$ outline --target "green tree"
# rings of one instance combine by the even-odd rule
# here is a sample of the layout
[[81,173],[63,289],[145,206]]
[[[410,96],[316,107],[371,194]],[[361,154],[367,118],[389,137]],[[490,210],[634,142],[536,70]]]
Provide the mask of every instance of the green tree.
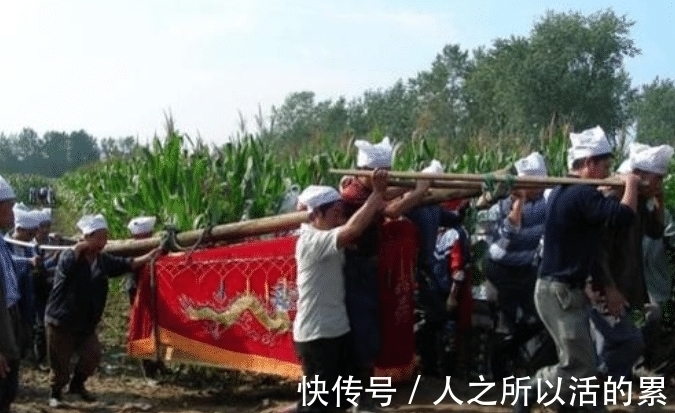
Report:
[[529,37],[514,37],[495,41],[491,50],[479,49],[474,52],[474,66],[468,72],[466,81],[467,105],[473,130],[488,130],[491,134],[515,132],[534,137],[543,127],[571,124],[576,131],[600,124],[610,135],[629,124],[629,115],[627,109],[635,93],[624,68],[624,59],[640,53],[628,33],[634,23],[623,16],[617,16],[611,9],[587,16],[577,13],[549,13],[535,24]]
[[114,157],[125,156],[131,156],[140,146],[136,138],[132,136],[121,138],[114,138],[110,137],[99,140],[99,150],[102,158],[107,159]]
[[658,77],[648,85],[643,85],[641,93],[634,106],[636,121],[636,137],[637,141],[649,144],[668,144],[675,145],[675,83],[670,79],[659,79]]
[[71,169],[75,169],[81,166],[91,163],[100,159],[100,152],[95,138],[87,133],[83,130],[73,132],[69,135],[68,154],[67,160]]
[[70,163],[68,159],[69,135],[64,132],[49,131],[45,133],[43,137],[42,156],[42,161],[35,173],[45,176],[52,177],[59,177],[70,170]]
[[435,59],[430,70],[420,72],[416,78],[410,80],[411,93],[416,96],[416,126],[420,132],[428,132],[433,136],[448,138],[454,142],[460,133],[466,118],[466,104],[463,89],[463,83],[470,66],[469,53],[462,50],[460,45],[446,45]]

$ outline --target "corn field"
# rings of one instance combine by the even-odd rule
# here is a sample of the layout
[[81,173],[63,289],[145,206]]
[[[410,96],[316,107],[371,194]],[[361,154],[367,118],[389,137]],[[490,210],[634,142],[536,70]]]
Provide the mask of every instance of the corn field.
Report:
[[[164,223],[171,223],[181,230],[195,229],[230,222],[273,215],[279,212],[285,197],[294,185],[302,189],[311,184],[337,185],[340,177],[328,173],[328,168],[354,168],[356,156],[352,136],[337,142],[324,139],[293,150],[282,151],[265,140],[249,134],[219,148],[209,148],[200,141],[194,142],[176,130],[169,118],[165,138],[155,138],[152,144],[131,158],[109,160],[68,174],[58,181],[57,190],[67,217],[74,221],[84,213],[103,213],[108,220],[112,238],[127,238],[126,225],[131,218],[141,215],[158,216],[158,228]],[[562,176],[566,170],[567,132],[562,130],[547,134],[543,133],[538,143],[532,142],[475,140],[459,153],[454,152],[451,144],[427,140],[422,137],[395,144],[393,170],[420,170],[433,159],[440,160],[447,172],[472,173],[486,173],[508,167],[516,160],[537,149],[546,157],[550,176]],[[668,199],[675,200],[675,184],[668,178]],[[379,141],[382,136],[371,136],[372,141]]]

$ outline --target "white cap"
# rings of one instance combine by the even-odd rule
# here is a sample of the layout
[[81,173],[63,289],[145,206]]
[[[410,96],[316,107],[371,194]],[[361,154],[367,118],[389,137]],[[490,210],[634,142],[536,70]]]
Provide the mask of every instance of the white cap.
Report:
[[22,202],[18,202],[20,203],[16,203],[13,208],[16,212],[16,210],[27,211],[31,211],[29,210],[31,209]]
[[597,126],[595,128],[589,129],[578,134],[574,133],[570,133],[571,146],[568,150],[568,155],[567,160],[569,169],[571,169],[574,161],[590,157],[604,155],[612,153],[612,149],[606,136],[601,127]]
[[127,226],[132,235],[136,235],[150,233],[153,231],[156,221],[156,217],[152,216],[140,216],[142,217],[137,217],[131,220]]
[[632,172],[633,168],[629,157],[627,159],[623,161],[617,170],[618,174],[627,174]]
[[1,176],[0,177],[0,201],[10,200],[11,199],[15,199],[16,197],[15,193],[13,189],[9,183]]
[[656,147],[652,147],[648,145],[637,143],[631,143],[629,150],[629,157],[632,170],[639,170],[660,175],[666,175],[670,161],[675,151],[670,145],[663,145]]
[[85,215],[77,222],[77,226],[84,235],[88,235],[98,230],[108,228],[107,223],[105,219],[100,213],[96,215]]
[[21,209],[14,208],[14,223],[15,228],[19,228],[27,230],[33,230],[39,228],[40,221],[38,215],[30,211],[25,211]]
[[52,209],[50,208],[44,208],[37,212],[41,213],[42,217],[41,219],[41,223],[51,223],[52,221]]
[[518,176],[547,176],[547,169],[546,164],[544,158],[539,152],[534,152],[529,155],[516,161],[514,165],[516,169]]
[[335,188],[328,186],[311,185],[304,190],[298,197],[298,202],[307,207],[307,210],[311,213],[316,208],[326,204],[341,200],[341,197],[339,193]]
[[390,168],[392,164],[392,156],[393,150],[389,138],[385,137],[379,144],[372,144],[364,140],[356,140],[353,144],[358,148],[357,161],[357,167],[376,168]]
[[442,165],[439,161],[435,159],[431,161],[430,165],[422,170],[422,173],[440,174],[444,172],[444,169]]

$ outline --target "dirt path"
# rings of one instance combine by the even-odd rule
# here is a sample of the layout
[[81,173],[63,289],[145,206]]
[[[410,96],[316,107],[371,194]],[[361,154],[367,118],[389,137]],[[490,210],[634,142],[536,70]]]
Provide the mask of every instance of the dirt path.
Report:
[[[47,408],[48,386],[46,373],[24,365],[22,372],[20,395],[14,408],[17,413],[67,412],[71,413],[164,412],[171,413],[257,412],[272,413],[298,399],[296,383],[278,381],[272,378],[225,372],[215,374],[211,377],[196,379],[189,374],[175,374],[159,384],[152,385],[139,376],[137,364],[132,362],[118,365],[106,374],[105,368],[88,382],[88,387],[100,400],[95,403],[84,403],[72,396],[66,395],[67,410],[59,410]],[[511,411],[509,398],[506,406],[499,405],[502,396],[499,391],[489,392],[482,400],[498,402],[497,406],[480,406],[475,403],[467,404],[468,400],[476,396],[483,389],[479,387],[470,388],[467,383],[451,381],[453,393],[464,403],[458,406],[447,396],[439,404],[434,404],[444,392],[445,382],[439,379],[422,379],[418,384],[412,404],[408,404],[415,381],[397,386],[391,405],[382,411],[428,413],[446,411],[473,413],[498,413]],[[675,390],[669,390],[665,392],[667,407],[637,407],[638,395],[634,394],[631,406],[609,407],[612,412],[675,412]]]

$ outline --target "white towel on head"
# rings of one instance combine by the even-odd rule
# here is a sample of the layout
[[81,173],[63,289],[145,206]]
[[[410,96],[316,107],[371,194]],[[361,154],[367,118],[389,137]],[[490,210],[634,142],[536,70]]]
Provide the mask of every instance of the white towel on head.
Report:
[[393,150],[389,138],[385,137],[381,142],[374,144],[364,140],[356,140],[353,144],[358,148],[357,161],[357,167],[374,168],[391,168]]
[[568,150],[568,155],[567,159],[568,163],[568,168],[571,169],[573,164],[576,160],[590,157],[608,154],[612,154],[612,148],[602,128],[598,126],[594,127],[596,128],[588,129],[580,133],[570,133],[571,146]]

